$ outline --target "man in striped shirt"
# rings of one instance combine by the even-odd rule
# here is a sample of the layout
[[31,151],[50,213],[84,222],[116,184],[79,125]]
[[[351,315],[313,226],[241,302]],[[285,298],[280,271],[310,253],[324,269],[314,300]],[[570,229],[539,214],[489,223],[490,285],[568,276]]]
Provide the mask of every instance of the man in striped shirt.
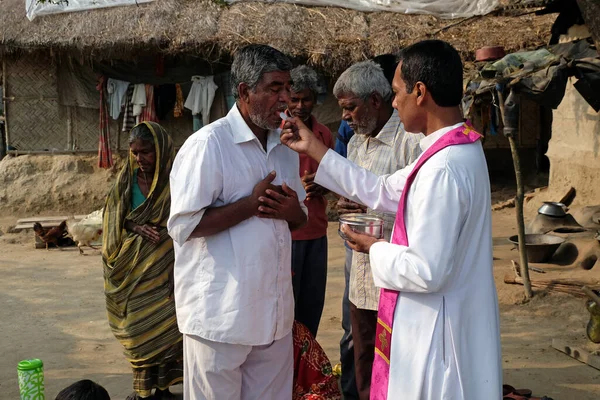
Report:
[[[391,106],[392,92],[391,87],[384,75],[382,68],[373,61],[365,61],[352,66],[341,75],[334,88],[334,93],[343,112],[343,118],[356,133],[348,144],[348,159],[378,175],[391,174],[413,162],[420,154],[419,142],[424,136],[420,134],[406,133],[397,112]],[[372,364],[374,356],[375,336],[379,290],[374,284],[368,254],[353,252],[349,292],[350,306],[350,315],[354,345],[356,383],[360,400],[369,399]],[[377,213],[368,208],[366,212],[381,217],[385,220],[384,235],[386,240],[390,240],[395,214]],[[358,208],[348,206],[348,210],[360,212]]]

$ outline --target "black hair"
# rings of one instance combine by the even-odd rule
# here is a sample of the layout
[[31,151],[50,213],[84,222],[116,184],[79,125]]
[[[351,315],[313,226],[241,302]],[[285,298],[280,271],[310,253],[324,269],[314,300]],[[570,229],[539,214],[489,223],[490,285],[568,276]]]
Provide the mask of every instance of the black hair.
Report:
[[110,400],[110,396],[104,387],[90,380],[85,379],[74,383],[61,391],[57,396],[55,400]]
[[385,77],[391,85],[393,80],[394,76],[398,63],[397,56],[393,54],[383,54],[375,57],[372,60],[379,65],[382,69]]
[[456,49],[446,42],[439,40],[426,40],[414,44],[402,50],[399,60],[402,64],[401,68],[402,78],[405,82],[408,94],[412,92],[417,82],[422,82],[427,88],[436,104],[441,107],[452,107],[460,105],[463,95],[463,68],[460,56]]

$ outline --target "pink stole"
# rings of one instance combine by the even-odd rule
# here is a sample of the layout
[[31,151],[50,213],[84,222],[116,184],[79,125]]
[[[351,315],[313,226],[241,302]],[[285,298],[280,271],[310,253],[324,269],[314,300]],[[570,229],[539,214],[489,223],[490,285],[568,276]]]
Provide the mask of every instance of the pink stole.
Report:
[[[378,322],[376,330],[375,355],[370,392],[370,400],[386,400],[388,395],[392,330],[394,319],[394,313],[399,293],[393,290],[381,289],[378,311]],[[410,187],[422,165],[438,152],[449,146],[473,143],[480,139],[481,135],[474,130],[467,122],[445,134],[423,153],[408,177],[402,192],[395,222],[392,243],[404,246],[409,246],[405,222],[406,202]]]

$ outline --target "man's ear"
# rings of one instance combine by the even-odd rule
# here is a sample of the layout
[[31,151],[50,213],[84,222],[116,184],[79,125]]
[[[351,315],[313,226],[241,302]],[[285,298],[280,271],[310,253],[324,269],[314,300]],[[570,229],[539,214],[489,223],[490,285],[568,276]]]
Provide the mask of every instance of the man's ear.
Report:
[[378,93],[375,92],[370,95],[369,100],[370,101],[372,106],[376,109],[380,109],[383,105],[384,104],[382,96]]
[[415,93],[417,97],[417,105],[422,105],[425,100],[425,99],[429,93],[427,88],[424,83],[419,81],[415,85],[415,86],[413,90]]
[[249,96],[250,88],[248,84],[244,82],[242,82],[238,84],[238,91],[239,97],[241,101],[247,103],[249,98]]

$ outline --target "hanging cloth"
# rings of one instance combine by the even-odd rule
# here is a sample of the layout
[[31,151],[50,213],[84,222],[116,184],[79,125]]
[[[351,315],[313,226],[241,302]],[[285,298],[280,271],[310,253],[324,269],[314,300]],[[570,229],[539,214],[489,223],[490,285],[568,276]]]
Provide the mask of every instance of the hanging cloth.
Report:
[[110,117],[115,120],[119,118],[124,101],[125,97],[129,84],[129,82],[122,81],[116,79],[108,78],[107,83],[107,91],[108,95],[107,99],[109,106],[110,113]]
[[145,85],[146,106],[142,109],[142,113],[138,117],[138,123],[149,121],[147,122],[159,122],[155,111],[154,96],[154,86],[149,84]]
[[142,112],[143,107],[145,107],[147,103],[146,96],[146,90],[144,84],[136,84],[132,95],[133,109],[133,116],[138,117]]
[[192,76],[192,87],[184,105],[187,108],[191,110],[193,115],[201,114],[203,125],[206,125],[210,123],[210,111],[215,95],[216,90],[218,87],[214,82],[213,76],[208,76],[204,77],[200,76]]
[[129,132],[135,126],[136,118],[133,113],[133,106],[134,108],[133,99],[134,85],[130,84],[128,88],[125,96],[125,100],[123,116],[123,120],[122,131],[125,132]]
[[98,81],[96,88],[100,93],[100,111],[99,132],[98,163],[98,167],[107,169],[113,166],[112,154],[110,146],[109,116],[106,101],[105,87],[106,81],[105,76],[101,76]]
[[180,84],[176,84],[176,102],[174,108],[174,117],[177,118],[181,117],[183,113],[184,109],[184,104],[183,93]]

